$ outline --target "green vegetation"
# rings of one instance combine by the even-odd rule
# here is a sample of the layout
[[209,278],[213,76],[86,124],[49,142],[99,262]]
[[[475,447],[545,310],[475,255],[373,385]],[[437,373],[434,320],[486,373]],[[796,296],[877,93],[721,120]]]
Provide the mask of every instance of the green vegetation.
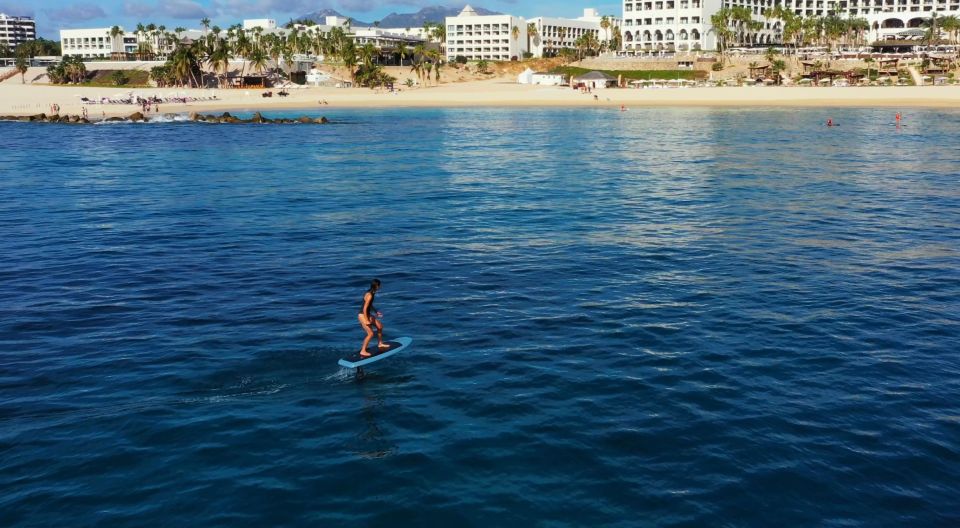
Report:
[[[351,22],[325,30],[320,26],[301,20],[288,22],[286,33],[265,33],[259,28],[245,30],[238,24],[223,30],[204,17],[200,22],[205,35],[190,42],[181,38],[182,27],[169,33],[164,26],[138,24],[135,32],[139,41],[136,57],[141,60],[166,59],[166,64],[151,70],[150,77],[161,86],[207,86],[211,80],[221,87],[226,86],[231,59],[242,57],[248,61],[250,70],[261,75],[272,73],[282,78],[289,78],[295,55],[325,56],[327,62],[340,65],[349,70],[352,79],[357,85],[374,87],[388,85],[395,80],[384,72],[383,63],[406,65],[412,64],[413,70],[423,81],[429,81],[432,73],[439,80],[443,56],[438,50],[429,50],[420,45],[411,52],[406,46],[399,46],[395,49],[380,49],[372,45],[359,46],[348,35]],[[444,43],[446,39],[445,30],[442,26],[429,25],[429,38]],[[119,38],[123,33],[117,29],[106,33],[112,39]],[[245,63],[238,74],[242,77],[249,74]],[[204,76],[204,65],[212,71],[212,75]],[[281,63],[286,70],[281,72]]]
[[129,76],[122,70],[114,70],[111,75],[111,81],[117,86],[123,86],[129,82]]
[[21,74],[21,80],[22,84],[25,84],[25,74],[28,70],[28,61],[26,57],[22,56],[18,56],[15,61],[15,68],[17,72]]
[[4,45],[0,47],[0,57],[17,57],[21,56],[31,58],[38,56],[59,56],[61,53],[60,43],[41,38],[24,42],[12,49]]
[[[617,79],[621,75],[628,80],[643,80],[660,79],[669,80],[673,79],[696,80],[707,78],[706,72],[689,70],[598,70]],[[567,66],[562,66],[553,69],[550,73],[557,73],[564,74],[572,78],[579,76],[594,70],[577,67]]]
[[100,70],[94,73],[92,77],[80,83],[81,86],[102,87],[115,87],[122,86],[130,88],[144,88],[149,87],[150,74],[146,71],[134,70]]
[[52,84],[65,84],[72,83],[76,84],[82,82],[86,79],[87,71],[85,65],[80,57],[72,56],[64,56],[60,63],[53,65],[47,66],[47,74]]

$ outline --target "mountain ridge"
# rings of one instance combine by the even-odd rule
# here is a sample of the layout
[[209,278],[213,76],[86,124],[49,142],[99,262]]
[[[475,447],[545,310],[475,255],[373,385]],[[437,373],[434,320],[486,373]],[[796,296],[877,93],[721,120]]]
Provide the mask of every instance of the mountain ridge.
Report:
[[[391,13],[379,21],[379,26],[385,28],[413,28],[422,27],[426,22],[437,23],[443,23],[446,17],[455,16],[461,12],[464,7],[438,6],[426,6],[414,13]],[[308,19],[320,24],[325,23],[325,16],[335,16],[343,18],[351,18],[351,25],[355,27],[371,27],[375,24],[357,20],[352,17],[348,17],[334,9],[326,8],[298,17],[298,19]],[[495,15],[500,13],[480,7],[473,7],[479,15]]]

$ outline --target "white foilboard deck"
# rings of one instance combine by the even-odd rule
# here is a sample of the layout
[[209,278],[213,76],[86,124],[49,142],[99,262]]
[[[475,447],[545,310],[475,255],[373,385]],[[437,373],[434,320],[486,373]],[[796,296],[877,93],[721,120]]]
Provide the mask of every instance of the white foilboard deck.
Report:
[[386,342],[390,348],[380,349],[375,342],[367,349],[372,355],[368,357],[361,357],[358,351],[345,358],[339,360],[338,365],[349,368],[358,368],[383,359],[399,352],[407,348],[412,342],[412,338],[408,337],[402,337]]

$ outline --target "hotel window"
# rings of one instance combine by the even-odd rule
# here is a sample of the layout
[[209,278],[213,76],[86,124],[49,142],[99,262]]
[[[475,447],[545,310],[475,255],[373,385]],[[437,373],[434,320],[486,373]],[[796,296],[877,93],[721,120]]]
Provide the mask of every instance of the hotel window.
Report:
[[691,20],[694,24],[700,23],[700,17],[692,17]]

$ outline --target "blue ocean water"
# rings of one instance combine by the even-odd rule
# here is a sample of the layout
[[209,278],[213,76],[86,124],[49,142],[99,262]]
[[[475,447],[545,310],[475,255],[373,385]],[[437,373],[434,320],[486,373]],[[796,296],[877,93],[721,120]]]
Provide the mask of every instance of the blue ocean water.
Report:
[[[0,527],[238,526],[960,526],[960,352],[960,111],[911,110],[897,129],[890,109],[517,109],[329,110],[329,126],[222,126],[184,123],[82,126],[0,124]],[[361,381],[335,364],[363,338],[355,313],[372,277],[384,281],[378,301],[389,336],[414,336],[412,350],[371,367]]]

